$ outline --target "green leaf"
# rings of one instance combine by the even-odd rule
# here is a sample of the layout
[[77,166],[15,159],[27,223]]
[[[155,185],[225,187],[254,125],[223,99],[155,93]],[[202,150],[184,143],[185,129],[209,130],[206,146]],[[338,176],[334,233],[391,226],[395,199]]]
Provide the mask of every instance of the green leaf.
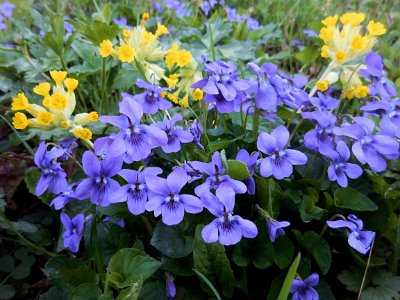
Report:
[[250,177],[250,173],[246,165],[246,164],[241,161],[235,160],[226,160],[227,168],[228,166],[227,173],[228,175],[234,179],[238,180],[242,180],[246,179]]
[[274,261],[280,269],[284,269],[288,267],[293,258],[294,252],[294,247],[292,243],[289,238],[285,235],[285,236],[277,238],[275,242],[274,244],[273,242],[273,257]]
[[96,285],[92,283],[86,283],[81,285],[74,289],[69,299],[72,300],[97,300],[100,295],[101,295],[101,289]]
[[183,223],[173,226],[167,226],[161,221],[157,223],[154,229],[153,235],[149,243],[162,253],[168,256],[173,258],[177,258],[184,257],[188,255],[192,252],[192,248],[193,238],[190,236],[185,236]]
[[299,235],[295,237],[299,239],[299,243],[311,253],[317,262],[323,274],[327,273],[330,267],[332,260],[330,248],[328,242],[317,233],[313,231],[306,231],[302,237]]
[[10,273],[14,269],[15,265],[15,260],[12,256],[8,255],[6,255],[1,257],[0,258],[0,271]]
[[98,275],[94,271],[89,269],[85,263],[80,260],[76,258],[69,258],[62,256],[57,256],[50,259],[47,263],[45,267],[45,273],[50,279],[53,285],[57,288],[64,294],[71,294],[74,289],[80,285],[85,283],[89,283],[97,285],[98,281]]
[[119,294],[116,300],[137,300],[139,297],[140,292],[142,287],[143,281],[141,280],[137,281],[139,282],[135,282],[131,284],[131,286],[119,292]]
[[120,31],[119,26],[115,24],[110,25],[100,21],[96,20],[89,24],[70,21],[70,23],[74,25],[86,38],[90,40],[93,44],[98,46],[102,41],[106,39],[113,40],[117,35]]
[[142,300],[160,300],[167,299],[165,293],[165,285],[158,281],[156,282],[150,282],[144,285],[141,290],[140,292],[139,299]]
[[10,299],[14,297],[15,293],[15,288],[10,284],[5,284],[0,286],[0,299]]
[[201,235],[201,231],[204,226],[199,224],[196,228],[195,237],[193,243],[193,250],[194,268],[200,272],[210,280],[211,282],[219,284],[223,294],[227,297],[231,297],[233,294],[235,279],[227,257],[226,255],[224,246],[218,242],[210,243],[205,243]]
[[218,292],[212,283],[208,280],[206,276],[205,276],[199,271],[195,269],[192,270],[208,285],[214,294],[217,299],[217,300],[221,300],[222,299]]
[[371,276],[371,280],[373,287],[370,287],[364,290],[361,295],[361,300],[385,300],[400,299],[400,276],[394,276],[389,272],[383,271],[378,272],[373,272]]
[[318,58],[319,54],[319,50],[315,47],[310,47],[306,46],[308,47],[304,47],[300,52],[296,53],[295,58],[297,59],[304,64],[307,65],[312,63]]
[[251,246],[250,242],[246,239],[242,239],[238,244],[234,246],[234,250],[232,256],[233,262],[238,266],[242,267],[246,267],[249,263],[251,258],[249,254],[251,251]]
[[378,209],[377,205],[364,195],[351,187],[345,188],[340,188],[334,192],[334,203],[336,207],[343,208],[360,211],[374,211]]
[[300,262],[301,256],[301,255],[299,252],[296,258],[293,262],[289,269],[282,287],[278,297],[278,300],[287,300],[293,280],[295,277],[298,266]]
[[300,204],[299,209],[300,214],[301,218],[304,222],[309,222],[314,219],[319,221],[322,217],[323,213],[325,210],[315,205],[313,198],[308,195],[304,195]]
[[16,269],[15,267],[11,273],[11,277],[15,279],[21,279],[25,278],[29,276],[31,270],[30,266],[27,266],[23,264],[21,264],[16,267]]
[[120,69],[118,73],[113,82],[112,88],[115,89],[124,89],[133,88],[135,80],[141,76],[141,75],[139,71],[135,69]]
[[193,257],[191,256],[187,256],[183,258],[176,259],[168,257],[169,256],[162,255],[161,258],[161,263],[162,263],[161,267],[162,269],[179,276],[193,276],[193,264],[194,266]]
[[125,248],[118,251],[111,259],[109,264],[110,274],[110,281],[118,288],[125,288],[130,286],[131,282],[136,282],[141,279],[144,281],[147,279],[160,267],[161,263],[148,255],[142,251],[135,249],[129,248]]
[[352,270],[345,270],[341,272],[338,276],[339,281],[344,285],[346,286],[347,290],[355,292],[359,291],[361,286],[363,275],[363,269],[359,267],[353,266],[350,269]]
[[212,141],[208,144],[210,151],[213,152],[223,149],[227,148],[228,147],[232,144],[232,141],[228,139],[219,139],[221,140]]

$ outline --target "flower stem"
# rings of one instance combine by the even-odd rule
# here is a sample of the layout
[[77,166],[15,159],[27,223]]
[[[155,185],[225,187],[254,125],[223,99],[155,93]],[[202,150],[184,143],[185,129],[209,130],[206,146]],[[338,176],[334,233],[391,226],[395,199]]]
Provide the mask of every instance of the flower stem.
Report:
[[[333,61],[332,60],[324,72],[319,79],[319,81],[324,80],[325,80],[328,74],[336,67],[336,63]],[[309,97],[311,97],[316,93],[317,89],[316,84],[311,90],[309,94]]]
[[372,240],[371,247],[369,253],[369,254],[366,267],[364,273],[362,281],[358,295],[357,300],[360,300],[361,298],[362,291],[364,287],[370,262],[372,256],[372,252],[374,244],[375,238]]

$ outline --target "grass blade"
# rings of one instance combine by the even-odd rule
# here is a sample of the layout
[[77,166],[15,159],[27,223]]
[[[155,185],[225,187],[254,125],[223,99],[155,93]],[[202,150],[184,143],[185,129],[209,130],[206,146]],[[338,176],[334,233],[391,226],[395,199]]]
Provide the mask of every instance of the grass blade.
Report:
[[278,300],[287,300],[293,280],[295,277],[297,270],[301,257],[301,253],[298,253],[297,257],[296,258],[291,265],[286,276],[280,292],[278,298]]
[[222,299],[218,292],[212,283],[208,280],[206,276],[204,275],[199,271],[195,269],[192,270],[208,285],[214,294],[215,296],[218,300],[222,300]]

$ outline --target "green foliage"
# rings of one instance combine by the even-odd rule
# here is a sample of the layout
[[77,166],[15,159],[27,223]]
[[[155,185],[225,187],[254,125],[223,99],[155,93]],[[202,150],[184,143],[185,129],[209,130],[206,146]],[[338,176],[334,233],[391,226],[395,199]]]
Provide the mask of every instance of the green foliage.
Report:
[[120,289],[125,288],[130,286],[132,282],[144,281],[147,279],[160,267],[161,263],[148,255],[142,251],[135,249],[128,248],[124,248],[115,253],[111,259],[109,265],[109,280],[111,284]]
[[300,262],[301,256],[301,254],[299,253],[296,258],[293,262],[289,269],[289,270],[283,283],[282,288],[277,299],[280,300],[284,300],[288,297],[293,280],[295,277],[298,266]]
[[217,287],[226,297],[232,297],[235,283],[235,278],[228,259],[225,252],[225,248],[218,242],[208,244],[204,242],[201,236],[202,225],[197,225],[193,245],[193,249],[194,269],[204,275],[207,279],[215,284],[219,283]]
[[337,207],[360,211],[374,211],[378,208],[375,203],[374,203],[367,197],[361,193],[350,187],[345,188],[341,188],[335,191],[334,196],[334,203]]

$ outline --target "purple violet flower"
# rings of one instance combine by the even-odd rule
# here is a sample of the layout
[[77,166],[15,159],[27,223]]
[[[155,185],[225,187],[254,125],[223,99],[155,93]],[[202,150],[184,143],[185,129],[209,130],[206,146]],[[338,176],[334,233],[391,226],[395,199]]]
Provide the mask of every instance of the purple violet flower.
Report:
[[289,133],[285,126],[280,125],[273,130],[270,134],[264,132],[259,135],[257,142],[257,149],[270,156],[261,159],[260,172],[263,177],[268,177],[272,175],[279,180],[291,175],[293,171],[293,165],[304,165],[307,161],[306,155],[297,150],[289,149],[284,149],[289,137]]
[[372,120],[364,117],[355,117],[354,120],[356,123],[342,127],[336,127],[333,129],[335,134],[347,136],[355,140],[352,150],[357,159],[363,164],[367,163],[371,169],[377,172],[385,170],[387,165],[385,159],[385,157],[390,159],[398,156],[399,146],[398,142],[392,137],[381,134],[372,134],[374,130],[375,124]]
[[139,124],[143,114],[142,106],[134,101],[128,101],[125,99],[120,104],[120,108],[121,116],[101,116],[100,121],[111,124],[120,129],[118,133],[111,134],[110,136],[97,139],[94,144],[96,153],[100,155],[107,154],[114,157],[118,157],[123,156],[124,162],[130,163],[144,159],[151,154],[151,149],[161,146],[165,146],[168,142],[168,138],[165,132],[154,125]]
[[309,100],[312,105],[323,111],[334,109],[336,109],[337,106],[339,102],[338,100],[330,96],[329,90],[325,92],[317,92],[317,97],[311,97]]
[[203,177],[203,173],[199,171],[194,169],[191,164],[191,162],[184,162],[183,167],[186,172],[187,172],[188,178],[188,183],[190,183],[198,180],[202,178]]
[[351,214],[346,218],[350,221],[341,220],[333,221],[328,221],[326,222],[329,227],[335,229],[339,229],[344,228],[348,237],[348,242],[350,246],[362,254],[366,254],[370,251],[372,243],[375,237],[375,232],[371,231],[363,231],[363,220],[358,219],[355,215]]
[[308,148],[320,152],[326,149],[333,149],[333,138],[334,136],[333,131],[333,127],[335,126],[337,119],[333,114],[328,111],[314,111],[312,112],[303,112],[302,114],[303,118],[307,119],[312,120],[317,123],[316,128],[309,131],[304,135],[304,145]]
[[196,170],[204,173],[210,176],[206,178],[205,182],[195,188],[195,194],[202,198],[204,194],[210,194],[212,190],[218,190],[221,184],[224,183],[228,184],[234,191],[236,193],[242,194],[247,191],[247,187],[243,182],[233,179],[229,175],[225,175],[226,170],[222,162],[221,157],[219,152],[215,152],[212,157],[212,161],[210,163],[206,163],[197,161],[190,162],[191,167]]
[[190,126],[189,130],[193,137],[193,143],[195,143],[200,149],[204,151],[205,149],[203,145],[201,143],[201,138],[204,132],[203,128],[199,122],[195,119]]
[[225,6],[225,10],[227,15],[228,20],[232,22],[237,22],[239,19],[239,17],[237,13],[237,9],[236,8],[232,8],[227,6],[226,8]]
[[178,152],[181,148],[181,143],[188,143],[193,141],[193,137],[191,133],[185,130],[180,126],[175,126],[175,122],[182,121],[182,115],[176,113],[169,121],[165,116],[163,122],[154,125],[156,126],[165,132],[168,138],[168,141],[166,145],[161,146],[162,150],[166,153],[173,153]]
[[147,211],[154,211],[154,216],[157,217],[161,214],[163,223],[167,225],[174,225],[178,224],[183,220],[184,212],[196,214],[203,210],[203,204],[197,197],[187,194],[180,194],[180,190],[186,185],[188,176],[187,175],[183,168],[176,168],[168,175],[167,179],[162,178],[152,175],[147,175],[145,180],[149,190],[148,194],[150,200],[146,203],[145,207]]
[[121,170],[122,164],[121,158],[106,156],[100,163],[97,156],[92,151],[86,151],[83,155],[82,159],[83,169],[88,178],[82,180],[77,187],[75,193],[77,198],[81,200],[88,198],[90,198],[91,202],[97,205],[104,207],[110,205],[110,195],[121,187],[120,186],[117,181],[110,178],[116,174]]
[[165,91],[170,90],[170,88],[162,88],[158,86],[153,83],[151,84],[139,79],[136,80],[136,85],[140,88],[146,89],[146,91],[142,93],[134,95],[131,95],[127,93],[122,93],[123,98],[128,100],[133,99],[143,107],[143,112],[149,114],[153,114],[160,110],[166,110],[172,107],[171,102],[164,99],[160,94]]
[[319,281],[319,276],[317,273],[313,273],[307,278],[303,281],[302,279],[294,279],[291,286],[290,291],[293,295],[292,300],[319,300],[319,296],[315,289],[311,287],[316,286],[317,286]]
[[82,238],[83,234],[84,226],[84,218],[85,220],[84,214],[81,213],[77,215],[71,220],[69,216],[66,213],[62,212],[60,216],[62,222],[65,230],[62,236],[64,241],[64,247],[69,247],[70,251],[74,253],[78,251],[80,242]]
[[236,244],[240,241],[242,237],[253,238],[258,234],[257,226],[252,222],[243,218],[238,215],[233,215],[233,213],[235,202],[235,192],[227,183],[223,183],[216,192],[216,196],[209,194],[203,201],[207,209],[217,218],[203,228],[201,235],[206,243],[212,243],[218,241],[223,245],[227,246]]
[[169,298],[175,298],[176,294],[176,287],[174,281],[174,277],[170,274],[166,272],[165,274],[166,284],[166,297]]
[[256,189],[255,181],[253,177],[255,167],[259,156],[259,152],[254,152],[251,156],[245,149],[241,149],[238,153],[236,157],[236,160],[240,161],[246,164],[247,167],[250,173],[250,177],[242,181],[247,187],[247,192],[251,195],[255,195],[255,187]]
[[53,200],[50,204],[50,206],[53,206],[55,210],[59,210],[65,207],[68,203],[77,198],[75,193],[74,190],[74,189],[77,185],[77,183],[72,183],[74,184],[69,185],[66,191],[65,191],[61,193],[55,198]]
[[112,22],[118,25],[122,28],[127,29],[131,29],[134,27],[127,25],[127,19],[123,17],[121,18],[115,18],[111,21],[114,21]]
[[313,37],[315,38],[319,38],[318,33],[311,29],[306,29],[304,30],[303,31],[304,35],[305,34],[307,39],[309,39]]
[[68,138],[70,139],[65,139],[60,142],[59,145],[63,150],[64,148],[64,153],[60,158],[63,160],[68,160],[70,155],[73,153],[72,150],[73,149],[78,147],[78,145],[75,138]]
[[308,102],[309,98],[308,94],[302,89],[307,83],[308,81],[306,77],[301,75],[296,75],[292,77],[279,71],[278,75],[272,77],[271,82],[274,87],[278,97],[278,101],[282,102],[286,105],[292,108],[298,109],[302,106],[304,102]]
[[336,151],[329,149],[325,151],[320,152],[327,156],[332,160],[330,165],[328,169],[328,177],[330,181],[336,181],[342,187],[347,187],[348,183],[347,177],[355,179],[361,176],[363,171],[361,167],[356,164],[350,163],[347,162],[350,157],[350,152],[345,142],[341,141],[337,141]]
[[118,189],[110,195],[110,202],[112,203],[127,202],[129,211],[134,215],[138,215],[144,212],[146,203],[148,200],[148,189],[145,178],[148,175],[158,175],[162,173],[161,168],[155,167],[148,167],[140,171],[130,170],[126,169],[119,171],[118,174],[127,181],[127,184]]
[[193,88],[199,88],[206,92],[206,96],[204,97],[204,101],[216,104],[216,108],[219,113],[229,113],[234,111],[234,100],[239,96],[240,98],[242,92],[250,88],[251,84],[247,81],[238,79],[236,67],[232,62],[227,63],[220,60],[215,62],[207,62],[204,56],[203,56],[206,72],[210,77],[202,79],[191,86]]
[[36,166],[40,168],[42,173],[36,187],[35,194],[40,197],[47,189],[54,194],[58,194],[67,190],[68,184],[66,178],[66,174],[59,163],[57,163],[57,158],[61,157],[64,153],[64,150],[59,148],[53,148],[49,151],[46,150],[46,142],[41,142],[35,153],[34,160]]
[[277,65],[267,62],[260,67],[253,63],[249,63],[248,66],[252,72],[256,74],[258,79],[256,88],[254,92],[255,104],[257,108],[261,110],[265,110],[276,111],[277,99],[277,94],[275,90],[270,81],[275,74],[277,70]]
[[124,228],[125,226],[125,222],[123,218],[117,218],[119,219],[113,218],[112,218],[109,216],[108,216],[104,218],[103,217],[102,222],[108,223],[106,222],[110,222],[117,225],[121,228]]
[[64,27],[67,34],[72,34],[74,30],[74,29],[73,25],[68,22],[69,19],[68,18],[64,18]]
[[0,14],[7,18],[11,18],[12,16],[13,11],[16,7],[15,5],[7,1],[0,4]]
[[267,217],[266,220],[269,236],[270,240],[274,243],[275,242],[277,237],[282,236],[286,235],[285,234],[284,230],[282,228],[290,226],[290,222],[286,221],[277,221],[269,217]]

